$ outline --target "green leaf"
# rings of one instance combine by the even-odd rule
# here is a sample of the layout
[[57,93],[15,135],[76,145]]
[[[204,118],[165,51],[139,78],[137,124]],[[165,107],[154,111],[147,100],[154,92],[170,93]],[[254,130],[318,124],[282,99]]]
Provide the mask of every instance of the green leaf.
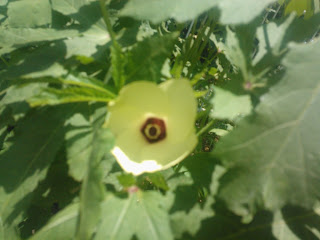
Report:
[[[273,55],[273,57],[278,56],[280,56],[284,49],[282,48],[286,47],[287,43],[283,42],[285,41],[286,34],[288,29],[293,23],[295,17],[296,16],[292,15],[290,17],[286,19],[284,23],[277,25],[276,23],[272,22],[263,26],[260,26],[257,30],[257,38],[259,41],[259,50],[253,60],[253,65],[255,65],[264,57],[269,54]],[[267,64],[269,64],[273,60],[271,59]]]
[[72,87],[64,89],[45,88],[41,91],[39,95],[34,96],[27,100],[31,107],[50,105],[55,105],[68,103],[81,102],[104,102],[106,103],[113,99],[110,95],[101,92],[86,88],[76,87]]
[[[288,49],[288,43],[294,41],[299,42],[303,42],[307,39],[311,38],[318,29],[320,13],[307,20],[296,19],[294,15],[289,16],[287,19],[283,20],[279,23],[271,23],[258,27],[258,22],[255,21],[247,25],[241,25],[233,27],[233,31],[227,26],[225,39],[218,39],[217,35],[211,35],[210,38],[218,47],[235,67],[233,74],[228,73],[228,76],[231,80],[226,87],[233,92],[237,94],[246,94],[258,87],[266,87],[268,78],[266,74],[270,72],[280,65],[281,60]],[[259,42],[258,44],[254,43],[256,37]]]
[[[190,210],[186,211],[177,211],[173,213],[171,213],[171,222],[172,230],[174,233],[175,238],[180,238],[184,235],[182,234],[188,233],[194,236],[201,227],[201,222],[206,219],[211,217],[215,214],[211,208],[212,203],[213,203],[212,199],[208,199],[210,200],[206,202],[204,206],[202,206],[199,204],[194,205]],[[185,193],[184,197],[185,199],[190,198],[190,194],[186,193]],[[178,204],[184,205],[183,204],[182,202],[181,202],[176,204]]]
[[58,78],[45,77],[41,78],[31,78],[19,79],[15,81],[13,81],[12,85],[22,85],[33,83],[51,83],[73,87],[77,86],[78,87],[86,88],[104,93],[109,96],[112,97],[116,97],[116,95],[110,90],[109,90],[107,86],[99,80],[97,79],[86,76],[69,74],[67,76]]
[[136,178],[131,174],[126,174],[125,173],[118,175],[117,178],[120,184],[124,187],[130,187],[136,184]]
[[1,41],[0,54],[8,53],[18,48],[31,45],[37,42],[52,41],[76,36],[80,33],[76,30],[59,30],[47,28],[48,29],[42,28],[35,28],[37,29],[29,28],[0,28],[0,37]]
[[239,78],[239,74],[236,75],[235,81],[240,82],[248,82],[246,81],[252,82],[255,80],[251,73],[250,69],[251,65],[251,57],[254,47],[253,41],[255,36],[256,26],[256,22],[250,23],[252,24],[238,26],[234,28],[234,31],[227,27],[226,30],[226,36],[224,42],[220,39],[216,39],[216,36],[212,34],[210,38],[224,54],[229,61],[233,65],[237,68],[237,72],[241,73],[242,78]]
[[70,74],[65,78],[57,78],[59,79],[51,78],[33,79],[29,79],[18,81],[18,84],[43,82],[65,84],[71,86],[61,89],[48,87],[43,89],[39,94],[35,95],[28,99],[28,103],[32,106],[50,105],[54,105],[67,103],[74,102],[107,102],[113,99],[116,95],[106,88],[103,83],[95,79],[82,76],[75,76]]
[[157,187],[165,191],[169,190],[169,188],[163,175],[159,172],[154,172],[156,173],[149,173],[148,176],[147,176],[151,183],[155,185]]
[[120,16],[129,16],[141,20],[149,20],[155,23],[159,23],[170,18],[174,18],[179,22],[184,22],[195,18],[202,13],[214,7],[218,7],[221,11],[221,17],[220,21],[224,24],[233,24],[248,23],[260,14],[266,6],[275,0],[247,0],[244,5],[243,0],[235,0],[231,1],[221,0],[204,0],[200,1],[194,0],[166,0],[160,1],[152,0],[148,1],[140,0],[130,0],[120,12]]
[[77,13],[80,9],[80,8],[85,6],[96,0],[52,0],[52,8],[57,11],[63,14],[68,15]]
[[214,91],[215,95],[211,102],[213,105],[213,110],[211,113],[211,118],[228,119],[234,121],[239,119],[251,113],[252,107],[251,100],[249,95],[236,95],[224,89],[215,86]]
[[306,14],[305,18],[309,17],[313,15],[313,0],[291,0],[287,5],[285,9],[285,15],[289,14],[293,12],[297,12],[295,13],[299,16]]
[[110,194],[106,198],[103,204],[101,215],[104,217],[96,233],[95,240],[102,240],[107,239],[118,240],[130,240],[134,235],[139,239],[149,239],[160,240],[164,239],[168,240],[173,239],[169,223],[169,217],[167,213],[167,208],[170,202],[166,197],[157,192],[151,191],[143,192],[139,190],[135,190],[125,198],[120,198]]
[[6,5],[8,1],[9,0],[0,0],[0,6]]
[[262,11],[270,4],[276,1],[274,0],[258,0],[260,1],[252,0],[245,0],[247,1],[239,0],[221,0],[219,6],[221,13],[220,21],[225,24],[245,24],[250,22],[261,14]]
[[96,24],[96,22],[100,21],[99,25],[104,26],[105,26],[102,17],[99,1],[95,0],[52,0],[52,8],[57,11],[73,19],[80,23],[82,27],[91,28],[89,27]]
[[254,240],[258,239],[269,240],[297,240],[312,239],[316,240],[320,239],[319,234],[320,228],[319,219],[320,221],[319,208],[310,211],[302,208],[289,206],[284,207],[281,211],[278,211],[273,214],[267,211],[259,211],[254,218],[249,224],[243,223],[240,217],[228,211],[223,204],[219,203],[214,205],[215,215],[214,217],[204,221],[200,230],[193,239],[210,240],[214,239],[243,240]]
[[[207,219],[202,222],[201,229],[197,233],[193,239],[210,240],[214,239],[243,240],[254,240],[258,239],[265,240],[276,240],[272,233],[272,214],[266,211],[258,212],[253,220],[248,224],[243,223],[240,217],[227,210],[224,205],[219,202],[213,205],[215,213],[214,218]],[[286,238],[284,238],[276,238],[282,240]]]
[[[15,80],[18,78],[36,78],[48,76],[55,77],[59,77],[67,73],[67,71],[59,62],[64,59],[66,49],[63,43],[59,42],[57,43],[53,43],[49,46],[45,46],[38,48],[31,52],[28,52],[24,50],[18,50],[16,53],[17,59],[13,60],[13,61],[4,71],[0,73],[1,79],[6,80]],[[12,81],[9,82],[12,84]]]
[[[27,100],[32,106],[47,105],[54,105],[71,102],[85,102],[89,101],[106,102],[114,98],[116,95],[105,87],[105,85],[100,81],[93,78],[82,76],[77,76],[70,74],[64,78],[49,78],[51,77],[35,78],[19,79],[9,82],[14,85],[5,90],[6,94],[2,100],[4,104],[10,104],[15,102]],[[45,83],[62,84],[66,85],[69,87],[60,89],[48,87]]]
[[307,19],[296,18],[292,25],[291,23],[290,28],[286,30],[286,34],[283,42],[287,43],[290,41],[301,42],[301,43],[306,41],[307,39],[311,39],[317,31],[319,28],[320,17],[320,13],[318,13],[313,16]]
[[222,179],[222,184],[219,196],[224,199],[230,208],[238,214],[245,215],[254,212],[258,206],[263,206],[268,209],[277,210],[287,203],[307,208],[311,208],[320,196],[319,176],[320,172],[318,144],[320,140],[319,130],[317,120],[320,116],[318,109],[320,98],[319,69],[318,65],[320,53],[320,41],[310,44],[290,44],[290,51],[282,62],[286,67],[286,73],[284,78],[270,89],[269,93],[261,97],[261,102],[256,109],[256,113],[240,122],[235,130],[220,140],[215,151],[215,155],[221,158],[224,163],[229,169]]
[[3,144],[6,138],[10,131],[8,129],[9,124],[13,124],[10,126],[13,126],[14,121],[13,116],[12,109],[8,107],[4,106],[1,106],[0,109],[0,151],[3,150]]
[[272,22],[268,24],[261,26],[257,29],[257,38],[259,42],[259,49],[252,62],[253,70],[256,73],[265,71],[267,69],[271,69],[279,64],[285,53],[288,49],[288,44],[293,41],[296,42],[304,42],[308,39],[312,38],[319,26],[320,14],[318,14],[306,20],[298,18],[294,15],[290,15],[289,17],[279,24]]
[[290,240],[316,239],[320,239],[320,227],[319,223],[320,219],[320,211],[319,213],[320,208],[318,207],[312,210],[307,210],[299,207],[285,206],[281,211],[277,211],[274,215],[274,219],[272,225],[272,231],[274,235],[277,239]]
[[41,87],[45,86],[42,84],[29,84],[29,85],[21,87],[22,86],[13,86],[7,89],[6,94],[1,100],[3,105],[6,105],[24,101],[29,98],[30,98],[35,95],[40,93]]
[[75,180],[82,181],[88,170],[88,162],[90,158],[91,154],[93,150],[93,145],[92,145],[95,141],[95,133],[100,130],[105,120],[106,114],[106,105],[102,104],[82,104],[80,109],[78,109],[78,113],[73,116],[68,122],[70,128],[65,137],[66,143],[67,160],[69,167],[69,173]]
[[[9,148],[1,152],[0,159],[0,218],[5,229],[13,229],[22,219],[24,212],[30,203],[33,191],[41,180],[45,178],[47,171],[57,152],[63,143],[64,129],[64,123],[65,119],[72,114],[73,110],[70,106],[65,106],[58,108],[50,108],[40,109],[36,112],[32,112],[19,122],[14,131],[14,136],[8,140],[12,143]],[[10,237],[5,237],[5,239],[10,239]]]
[[[33,45],[37,43],[50,41],[61,40],[61,41],[54,43],[64,49],[64,58],[69,58],[75,55],[81,55],[89,57],[93,56],[94,58],[99,59],[104,55],[104,50],[106,50],[110,41],[110,37],[104,25],[100,22],[98,22],[88,28],[75,30],[60,30],[48,28],[38,28],[34,29],[30,28],[0,28],[0,37],[2,40],[0,50],[0,55],[4,54],[23,47]],[[51,58],[45,62],[56,60]],[[45,48],[42,52],[46,52]]]
[[[187,233],[193,236],[201,229],[202,222],[209,218],[214,216],[214,212],[211,205],[214,203],[214,196],[216,193],[219,179],[224,172],[222,167],[217,165],[217,161],[213,160],[208,153],[199,153],[185,159],[182,163],[184,167],[180,171],[179,175],[175,174],[169,177],[168,181],[169,187],[172,183],[172,180],[178,180],[178,185],[174,190],[175,201],[170,211],[171,224],[175,237],[181,239]],[[184,178],[188,178],[192,181],[188,183]],[[188,171],[183,170],[185,166]]]
[[17,28],[31,28],[44,25],[51,24],[51,18],[52,20],[51,12],[51,8],[49,0],[38,0],[36,5],[33,0],[24,0],[22,1],[13,1],[8,4],[8,22],[10,27]]
[[158,82],[160,81],[162,75],[161,70],[164,64],[166,59],[170,56],[173,50],[175,40],[177,36],[176,34],[171,34],[160,37],[153,37],[145,39],[137,44],[128,54],[128,62],[125,68],[126,76],[126,81],[129,82],[137,80],[144,80]]
[[87,160],[87,171],[84,180],[82,184],[80,198],[80,211],[78,229],[76,235],[76,239],[83,240],[91,239],[92,235],[95,231],[100,218],[101,208],[100,204],[104,198],[105,190],[104,186],[102,182],[103,178],[103,170],[101,167],[101,161],[103,156],[109,151],[110,151],[113,145],[113,136],[108,129],[100,128],[94,129],[93,137],[91,145],[91,150],[90,159]]
[[72,36],[62,42],[66,45],[66,54],[65,59],[75,55],[85,56],[89,57],[93,57],[101,61],[106,61],[102,58],[105,56],[104,53],[109,46],[110,42],[110,37],[104,25],[98,23],[91,26],[88,30],[79,32],[78,36],[74,37]]
[[47,239],[45,240],[67,239],[73,239],[76,229],[77,220],[79,213],[79,203],[74,203],[76,204],[72,204],[56,214],[56,215],[52,217],[48,223],[33,236],[29,239],[32,240],[42,240]]
[[81,186],[81,183],[74,181],[68,174],[68,166],[66,162],[65,151],[62,147],[56,155],[55,159],[48,170],[46,177],[43,181],[41,181],[35,190],[34,189],[30,206],[24,215],[24,220],[19,225],[20,238],[24,239],[28,239],[48,223],[50,219],[55,214],[65,208],[71,203],[78,200],[79,191]]
[[[76,55],[91,57],[99,60],[104,61],[105,55],[105,50],[109,47],[110,37],[105,25],[102,19],[101,10],[99,5],[99,1],[93,0],[66,0],[53,0],[52,5],[53,9],[69,17],[80,23],[80,27],[78,36],[71,36],[67,39],[63,41],[66,46],[66,58]],[[74,26],[78,27],[77,25]]]

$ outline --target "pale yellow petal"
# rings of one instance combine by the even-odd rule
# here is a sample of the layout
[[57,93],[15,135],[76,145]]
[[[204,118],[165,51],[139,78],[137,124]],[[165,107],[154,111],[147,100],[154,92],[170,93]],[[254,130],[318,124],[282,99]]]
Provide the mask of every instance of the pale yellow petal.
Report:
[[165,169],[178,163],[184,159],[184,158],[190,154],[197,144],[197,138],[195,134],[190,134],[182,139],[178,142],[176,141],[175,136],[167,136],[167,138],[160,142],[146,146],[142,149],[141,154],[141,158],[144,160],[155,160],[158,164],[162,165],[162,169]]
[[168,115],[168,108],[169,104],[165,93],[155,83],[146,81],[140,81],[138,82],[134,82],[129,84],[122,88],[120,92],[120,96],[117,104],[125,104],[131,106],[133,106],[141,111],[145,112],[149,112],[158,115]]
[[154,117],[163,118],[169,114],[169,106],[168,99],[166,95],[163,90],[158,87],[155,83],[144,81],[130,83],[121,89],[119,96],[115,101],[110,103],[108,107],[109,112],[109,116],[107,121],[107,125],[112,131],[116,135],[120,134],[123,130],[134,127],[138,124],[142,125],[145,118],[150,117]]
[[131,159],[136,162],[142,161],[141,156],[141,152],[144,147],[149,144],[144,138],[139,129],[140,128],[130,128],[120,133],[116,138],[115,146],[116,146],[126,153],[127,156]]
[[172,133],[175,141],[179,141],[194,132],[195,121],[197,109],[197,105],[192,88],[189,81],[184,79],[180,79],[178,80],[172,80],[164,82],[159,86],[166,92],[170,106],[170,111],[168,121],[168,132]]

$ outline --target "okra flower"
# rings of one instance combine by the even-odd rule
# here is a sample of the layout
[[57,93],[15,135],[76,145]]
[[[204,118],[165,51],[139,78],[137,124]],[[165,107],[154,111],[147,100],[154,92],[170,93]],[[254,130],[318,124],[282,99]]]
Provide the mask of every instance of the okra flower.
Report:
[[107,125],[115,136],[115,146],[112,150],[112,153],[125,171],[133,174],[138,175],[144,172],[154,172],[168,168],[182,161],[195,147],[197,143],[197,138],[195,133],[196,103],[192,88],[187,80],[181,79],[177,80],[169,80],[159,85],[151,82],[141,81],[131,83],[122,88],[117,99],[109,104],[109,116],[107,121]]

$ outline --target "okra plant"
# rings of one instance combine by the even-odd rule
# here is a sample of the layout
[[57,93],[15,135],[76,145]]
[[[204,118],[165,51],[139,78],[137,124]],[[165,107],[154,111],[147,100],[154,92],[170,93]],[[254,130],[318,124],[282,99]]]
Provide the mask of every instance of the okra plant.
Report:
[[0,0],[0,240],[70,240],[151,240],[221,239],[248,240],[264,239],[269,240],[320,239],[320,76],[320,0],[36,0]]

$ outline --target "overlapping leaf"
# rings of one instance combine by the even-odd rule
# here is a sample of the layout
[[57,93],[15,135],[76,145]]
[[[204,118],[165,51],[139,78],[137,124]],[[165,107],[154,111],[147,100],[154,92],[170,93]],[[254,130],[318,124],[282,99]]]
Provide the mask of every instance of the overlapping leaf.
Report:
[[104,199],[105,193],[105,188],[103,182],[102,183],[104,173],[101,165],[101,161],[104,155],[109,152],[113,145],[113,137],[111,133],[108,129],[100,128],[94,129],[90,158],[87,161],[87,171],[82,185],[80,199],[80,214],[78,224],[78,228],[76,236],[79,240],[83,239],[84,240],[90,239],[95,231],[101,215],[101,203]]
[[[63,143],[64,130],[64,120],[70,116],[74,109],[68,106],[53,109],[47,108],[31,113],[19,122],[18,126],[15,130],[15,134],[9,141],[13,143],[10,147],[1,153],[0,158],[0,163],[2,167],[0,169],[0,217],[3,227],[3,233],[4,239],[12,239],[6,233],[13,232],[15,225],[19,223],[22,219],[24,212],[28,206],[31,199],[32,193],[40,181],[44,178],[49,167],[54,158],[56,153]],[[67,110],[70,114],[65,114]]]
[[159,193],[154,191],[144,192],[138,190],[138,191],[132,193],[126,198],[120,198],[110,194],[105,200],[102,206],[102,215],[105,217],[98,228],[96,235],[94,239],[99,240],[109,239],[116,240],[130,240],[135,235],[139,239],[151,239],[160,240],[164,239],[171,240],[173,237],[169,223],[169,217],[167,211],[168,206],[170,206],[170,200],[163,196]]
[[[115,98],[115,94],[104,86],[104,84],[98,80],[92,78],[70,75],[69,75],[64,78],[36,78],[20,79],[16,81],[11,81],[13,82],[11,87],[6,90],[7,94],[4,98],[4,104],[8,104],[17,101],[26,100],[31,106],[54,105],[77,102],[107,102]],[[61,88],[49,87],[44,83],[52,83],[62,85]]]
[[[107,31],[102,20],[98,1],[59,1],[57,0],[52,2],[52,8],[81,23],[80,28],[78,23],[70,26],[70,23],[65,23],[69,26],[63,26],[63,29],[57,29],[44,26],[45,27],[29,28],[40,25],[44,25],[45,21],[33,14],[30,14],[35,18],[26,18],[30,21],[22,21],[19,14],[11,11],[8,12],[10,21],[14,23],[14,28],[10,27],[2,27],[0,33],[0,37],[2,40],[0,47],[0,55],[10,52],[19,48],[45,42],[56,40],[62,40],[62,42],[66,47],[66,51],[65,58],[75,55],[93,56],[94,54],[98,52],[97,58],[101,57],[102,53],[97,50],[100,48],[106,49],[106,46],[110,39]],[[17,12],[19,13],[23,7],[21,1],[12,3],[14,6],[17,5]],[[49,10],[50,15],[43,11],[39,11],[40,15],[51,19],[51,7]],[[41,9],[51,5],[45,5],[46,0],[43,0],[43,7]],[[41,6],[37,5],[37,12]],[[30,4],[24,1],[23,1],[23,4]],[[83,47],[84,43],[87,47]]]
[[41,28],[0,28],[0,37],[1,41],[0,50],[0,55],[10,52],[21,47],[29,46],[33,44],[38,43],[45,41],[52,41],[72,37],[79,35],[79,32],[76,30],[61,30]]
[[158,83],[162,76],[161,70],[167,58],[170,57],[173,50],[174,43],[177,36],[176,34],[171,34],[161,37],[157,37],[147,38],[137,44],[128,55],[127,65],[125,66],[125,70],[127,81],[142,80],[153,81]]
[[257,213],[252,221],[247,224],[242,221],[240,217],[230,212],[221,204],[214,204],[215,213],[214,217],[203,222],[201,230],[194,237],[186,238],[181,238],[184,239],[219,240],[254,240],[258,239],[265,240],[298,240],[311,239],[316,240],[320,239],[319,233],[320,229],[320,222],[319,207],[312,210],[308,210],[298,207],[288,206],[278,211],[273,214],[267,211],[261,211]]
[[149,20],[156,23],[172,18],[173,18],[180,22],[188,21],[193,19],[202,13],[214,7],[218,7],[221,12],[221,17],[220,21],[225,24],[236,24],[247,23],[259,15],[266,6],[275,0],[258,0],[260,1],[252,0],[247,1],[244,5],[242,0],[204,0],[200,1],[194,0],[170,0],[160,1],[152,0],[148,1],[140,0],[130,0],[128,3],[120,13],[123,16],[130,16],[142,20]]
[[70,167],[69,172],[71,176],[77,180],[83,180],[85,175],[88,170],[88,163],[92,150],[95,139],[94,135],[96,131],[98,131],[104,122],[106,115],[106,106],[103,104],[83,104],[81,109],[79,109],[79,113],[74,115],[67,123],[70,128],[66,135],[66,140],[67,160]]
[[230,208],[237,213],[243,215],[254,212],[257,206],[263,206],[269,209],[275,210],[288,203],[297,205],[307,208],[311,208],[320,196],[319,185],[320,165],[319,161],[320,157],[318,145],[320,138],[317,119],[319,119],[320,89],[318,61],[320,61],[320,46],[319,41],[312,44],[292,44],[290,51],[282,63],[286,66],[286,75],[283,80],[273,87],[268,94],[262,96],[260,105],[256,108],[256,113],[240,122],[238,128],[221,140],[216,149],[215,154],[220,157],[229,169],[222,179],[220,195],[227,203]]
[[77,220],[79,213],[79,204],[76,203],[69,206],[60,212],[56,215],[49,221],[45,227],[44,227],[38,232],[33,236],[29,239],[32,240],[40,240],[47,239],[45,240],[67,239],[73,239],[75,232],[76,232]]
[[[175,238],[179,239],[188,234],[194,236],[200,229],[203,221],[214,216],[214,212],[211,207],[214,202],[214,196],[216,192],[219,177],[221,176],[224,170],[215,163],[217,162],[210,158],[209,154],[204,153],[200,153],[189,157],[182,162],[183,167],[179,173],[174,173],[168,176],[167,177],[167,181],[171,191],[169,193],[174,196],[174,202],[169,212],[171,225]],[[166,173],[170,172],[168,169]]]
[[51,12],[51,8],[49,0],[42,0],[37,2],[37,4],[33,4],[33,0],[25,0],[23,1],[11,1],[8,5],[8,22],[9,26],[14,28],[17,27],[21,27],[32,28],[38,26],[46,25],[51,24],[52,19]]
[[96,0],[52,0],[52,8],[57,11],[61,12],[63,14],[68,15],[78,13],[81,7],[88,5],[92,2],[96,2]]
[[238,96],[228,91],[218,87],[215,87],[214,90],[215,94],[213,100],[212,98],[213,110],[211,116],[214,118],[226,119],[235,120],[239,119],[251,113],[252,107],[251,100],[249,95],[240,95]]

